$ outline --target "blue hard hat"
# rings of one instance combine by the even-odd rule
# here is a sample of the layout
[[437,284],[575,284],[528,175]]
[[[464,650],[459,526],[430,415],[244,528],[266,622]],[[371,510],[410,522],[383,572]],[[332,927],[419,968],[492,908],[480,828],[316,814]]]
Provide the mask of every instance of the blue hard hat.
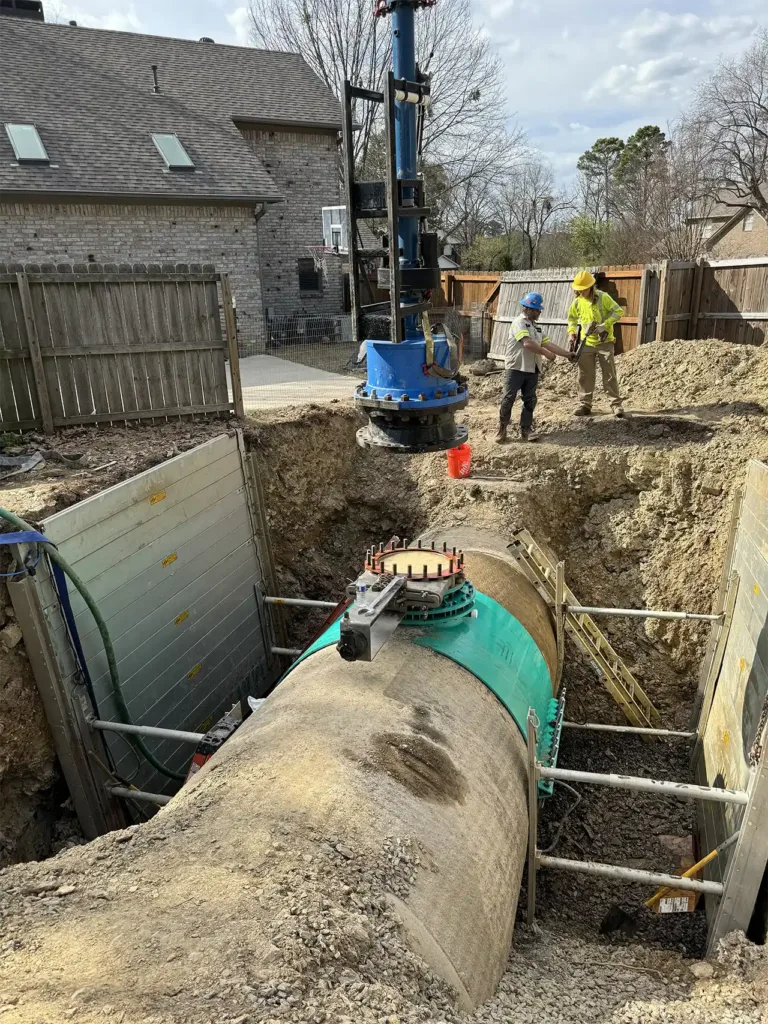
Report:
[[520,304],[524,307],[535,310],[542,310],[544,300],[542,295],[537,292],[529,292],[520,300]]

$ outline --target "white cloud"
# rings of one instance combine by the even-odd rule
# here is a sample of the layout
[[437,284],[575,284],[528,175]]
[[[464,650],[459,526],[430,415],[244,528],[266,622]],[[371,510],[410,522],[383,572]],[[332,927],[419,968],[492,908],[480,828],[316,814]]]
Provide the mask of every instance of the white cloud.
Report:
[[655,59],[651,59],[635,64],[617,64],[610,67],[593,84],[587,94],[588,100],[609,99],[625,102],[648,102],[663,96],[667,102],[687,93],[697,74],[707,67],[695,57],[678,52]]
[[242,46],[246,46],[250,45],[251,39],[249,11],[246,7],[242,6],[237,8],[226,16],[226,20],[234,31],[236,43]]
[[590,127],[577,121],[569,122],[568,126],[571,131],[578,132],[587,132],[592,131]]
[[[70,21],[76,21],[79,26],[117,31],[141,32],[146,30],[146,26],[136,13],[135,3],[130,3],[122,9],[108,10],[104,13],[94,14],[79,6],[66,3],[54,3],[47,12],[48,20],[66,23]],[[103,9],[103,5],[99,3],[98,8]]]
[[496,20],[502,18],[507,14],[512,11],[515,5],[515,0],[493,0],[488,5],[487,10],[487,14],[491,19]]
[[663,11],[655,11],[645,8],[618,36],[618,47],[636,59],[641,56],[657,56],[666,52],[671,48],[678,51],[704,47],[718,48],[734,40],[745,40],[756,27],[756,19],[749,15],[721,16],[709,18],[703,18],[692,12],[673,14]]

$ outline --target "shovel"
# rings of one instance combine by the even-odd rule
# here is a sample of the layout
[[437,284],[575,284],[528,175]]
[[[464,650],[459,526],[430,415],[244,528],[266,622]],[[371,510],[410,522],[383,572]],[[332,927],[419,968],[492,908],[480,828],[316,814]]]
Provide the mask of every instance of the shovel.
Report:
[[[609,909],[600,926],[600,934],[609,934],[620,930],[630,937],[636,931],[639,923],[635,911],[626,911],[615,903]],[[688,878],[696,876],[704,868],[738,840],[739,832],[736,832],[695,864],[682,873],[681,877]],[[670,892],[675,890],[671,887],[662,887],[652,896],[643,903],[646,908],[651,909]]]

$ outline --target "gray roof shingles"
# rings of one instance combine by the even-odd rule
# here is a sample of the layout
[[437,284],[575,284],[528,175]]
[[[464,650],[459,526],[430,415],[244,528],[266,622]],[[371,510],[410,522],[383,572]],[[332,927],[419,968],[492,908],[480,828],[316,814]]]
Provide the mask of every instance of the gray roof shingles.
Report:
[[[235,126],[234,120],[339,130],[341,122],[340,104],[299,55],[152,36],[89,29],[0,17],[0,122],[35,122],[50,158],[50,166],[18,165],[4,129],[0,129],[0,197],[88,197],[244,202],[277,201],[282,197],[265,169]],[[195,171],[168,171],[150,136],[153,132],[176,132],[195,164]],[[157,64],[160,93],[153,93],[151,65]]]

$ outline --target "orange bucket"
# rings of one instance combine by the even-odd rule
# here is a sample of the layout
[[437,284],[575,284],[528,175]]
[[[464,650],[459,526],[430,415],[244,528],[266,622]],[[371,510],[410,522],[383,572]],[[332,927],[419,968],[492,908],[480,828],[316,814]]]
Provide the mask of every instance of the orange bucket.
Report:
[[463,444],[447,451],[447,464],[449,477],[459,479],[469,477],[471,469],[471,447],[467,444]]

